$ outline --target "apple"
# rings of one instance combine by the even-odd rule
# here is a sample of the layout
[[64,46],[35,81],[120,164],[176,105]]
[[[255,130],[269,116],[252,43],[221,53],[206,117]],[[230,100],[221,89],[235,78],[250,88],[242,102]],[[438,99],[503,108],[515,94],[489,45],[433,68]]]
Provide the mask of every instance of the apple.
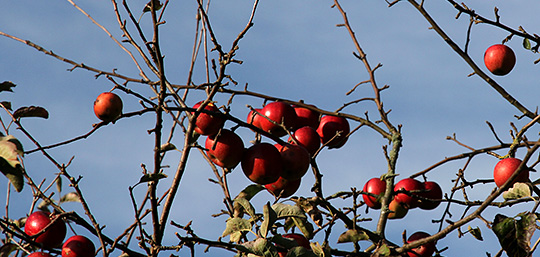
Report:
[[29,215],[26,221],[24,229],[25,233],[29,236],[35,235],[41,232],[44,228],[48,227],[45,231],[35,238],[34,237],[34,242],[39,243],[48,248],[53,248],[60,247],[65,237],[67,232],[65,223],[61,220],[57,219],[53,224],[49,225],[55,218],[57,216],[48,212],[40,211],[36,211]]
[[391,212],[388,214],[388,218],[391,219],[400,219],[404,217],[405,217],[408,212],[408,208],[403,204],[395,199],[393,199],[389,204],[389,206],[388,207]]
[[[303,247],[309,250],[311,250],[310,242],[309,241],[304,235],[296,233],[288,233],[290,234],[285,234],[281,236],[284,238],[286,238],[293,239],[298,245],[299,246]],[[279,257],[283,257],[287,256],[287,251],[279,251],[278,249],[278,253]]]
[[[496,165],[494,169],[494,179],[497,187],[501,187],[510,177],[514,172],[518,168],[522,161],[516,158],[506,158],[499,161]],[[513,181],[511,187],[514,183],[519,182],[529,182],[529,170],[526,166],[520,173]]]
[[109,92],[104,92],[99,95],[94,102],[93,108],[95,114],[100,120],[108,122],[116,120],[122,113],[123,104],[121,98],[117,95],[113,93]]
[[[267,117],[259,118],[259,124],[261,129],[271,134],[276,136],[281,137],[287,134],[287,132],[281,126],[277,124],[283,124],[287,129],[292,130],[296,125],[296,113],[293,107],[286,103],[282,102],[272,102],[263,107],[261,114]],[[272,123],[268,119],[273,120],[276,124]]]
[[264,185],[272,183],[278,180],[282,173],[283,169],[283,163],[281,155],[275,146],[269,143],[262,142],[253,145],[246,150],[241,161],[241,166],[244,173],[248,179],[258,184]]
[[506,45],[500,44],[496,44],[491,46],[485,51],[484,58],[484,62],[488,70],[495,75],[502,76],[508,74],[513,68],[516,62],[516,57],[512,49]]
[[279,177],[278,180],[272,183],[268,184],[265,185],[265,188],[272,194],[276,197],[284,198],[292,196],[298,189],[301,183],[301,179],[291,180],[284,179],[283,177]]
[[[321,140],[319,135],[315,129],[309,126],[305,126],[295,130],[291,136],[297,141],[299,145],[304,147],[310,154],[312,157],[320,147],[321,143]],[[294,140],[289,136],[288,143],[295,144]]]
[[247,123],[259,128],[260,128],[260,120],[265,118],[256,113],[256,112],[261,113],[262,113],[262,108],[255,108],[255,111],[251,110],[248,115],[247,118]]
[[319,113],[310,109],[303,107],[297,106],[293,106],[297,116],[296,123],[297,128],[308,126],[313,128],[316,129],[318,128],[320,115]]
[[415,208],[420,206],[419,198],[418,198],[413,195],[417,195],[424,190],[424,184],[416,179],[410,178],[405,178],[396,183],[394,187],[394,192],[398,192],[400,190],[409,191],[410,196],[406,193],[396,193],[395,198],[396,201],[403,203],[406,207],[410,209]]
[[[321,118],[317,131],[321,139],[321,143],[326,145],[330,148],[340,148],[345,144],[348,139],[347,135],[350,131],[349,123],[348,123],[347,119],[339,116],[326,115]],[[339,131],[340,135],[336,136]]]
[[[428,257],[432,256],[436,249],[436,243],[437,242],[434,241],[427,243],[416,248],[412,249],[408,252],[407,253],[409,257]],[[414,233],[408,238],[407,243],[411,243],[411,242],[425,238],[430,236],[431,235],[427,233],[422,231],[419,231]]]
[[76,235],[71,237],[63,244],[61,256],[64,257],[95,257],[95,247],[91,240],[84,236]]
[[51,254],[43,252],[34,252],[30,254],[26,257],[54,257]]
[[[386,182],[377,177],[371,179],[366,182],[363,188],[363,191],[369,193],[376,195],[380,195],[381,197],[384,195],[386,188]],[[363,199],[366,205],[371,208],[375,209],[379,209],[381,208],[381,204],[380,200],[373,196],[366,194],[362,194]]]
[[303,147],[298,145],[290,144],[283,145],[279,144],[275,144],[276,149],[278,150],[280,154],[282,159],[283,169],[281,176],[286,179],[291,180],[299,179],[305,175],[309,167],[311,159],[308,151]]
[[[223,126],[225,121],[223,117],[217,115],[213,115],[208,113],[201,112],[197,117],[195,123],[195,127],[194,131],[201,135],[216,135]],[[218,107],[214,103],[210,102],[205,106],[204,110],[217,113],[221,113]],[[192,107],[197,110],[203,102],[202,101],[197,103]],[[191,113],[194,114],[194,112]]]
[[244,150],[244,144],[241,138],[234,132],[230,130],[226,129],[222,129],[219,133],[215,135],[208,136],[205,142],[206,153],[212,162],[221,167],[231,169],[237,166],[240,162],[242,158]]
[[427,182],[423,182],[425,191],[418,194],[422,197],[431,200],[436,200],[434,201],[430,201],[421,199],[420,202],[421,202],[419,206],[422,209],[427,210],[431,210],[436,208],[441,203],[440,200],[442,200],[443,193],[441,188],[438,183],[437,183],[433,181],[425,181]]

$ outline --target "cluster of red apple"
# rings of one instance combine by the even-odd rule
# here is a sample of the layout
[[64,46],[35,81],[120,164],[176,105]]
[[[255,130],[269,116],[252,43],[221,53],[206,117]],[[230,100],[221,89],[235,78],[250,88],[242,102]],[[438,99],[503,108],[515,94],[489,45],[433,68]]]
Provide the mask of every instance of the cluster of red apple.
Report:
[[[241,138],[233,131],[223,128],[225,120],[220,114],[219,108],[213,103],[209,103],[204,107],[205,112],[201,112],[197,117],[195,123],[195,133],[207,136],[205,143],[206,153],[212,162],[221,167],[231,169],[240,164],[245,176],[253,182],[265,186],[267,190],[277,197],[288,197],[295,193],[300,185],[301,179],[307,172],[313,155],[318,151],[322,144],[331,148],[339,148],[345,144],[350,129],[348,121],[344,117],[326,115],[320,118],[320,114],[308,108],[290,105],[283,102],[272,102],[259,109],[255,109],[250,112],[247,118],[247,123],[252,125],[261,130],[277,137],[282,137],[292,132],[287,144],[272,144],[265,142],[256,143],[246,149]],[[200,109],[201,101],[193,106],[194,109]]]
[[496,44],[491,46],[485,51],[484,58],[484,62],[488,70],[494,74],[500,76],[507,75],[513,68],[516,62],[516,57],[512,49],[506,45],[500,44]]
[[[442,189],[436,182],[430,181],[421,182],[413,178],[406,178],[401,180],[394,185],[394,195],[389,205],[390,212],[387,218],[394,219],[399,219],[404,217],[407,213],[409,209],[415,208],[419,208],[427,210],[435,209],[439,205],[442,198]],[[384,194],[386,189],[386,181],[379,178],[372,178],[365,183],[363,190],[363,198],[366,205],[371,208],[376,209],[381,209],[381,198]]]
[[[257,143],[246,149],[242,140],[235,132],[224,128],[225,119],[217,106],[210,101],[197,116],[194,130],[197,134],[207,136],[205,143],[206,153],[213,163],[221,167],[231,169],[235,167],[240,163],[244,174],[253,182],[263,185],[275,196],[286,197],[291,196],[299,188],[301,180],[308,170],[312,156],[317,152],[322,144],[330,148],[341,148],[347,140],[350,129],[347,119],[339,116],[326,115],[321,117],[319,113],[308,108],[293,106],[283,102],[273,102],[266,105],[262,108],[251,111],[246,122],[276,137],[283,137],[292,131],[292,137],[289,137],[287,144],[272,144],[264,142]],[[98,96],[94,103],[94,113],[100,119],[107,122],[116,120],[122,113],[122,99],[117,95],[110,92],[104,92]],[[199,102],[192,107],[196,110],[200,108],[202,102]]]
[[[73,235],[64,242],[67,231],[65,223],[56,215],[43,211],[37,211],[30,214],[26,220],[24,231],[28,236],[33,237],[33,242],[40,244],[46,248],[57,248],[61,247],[61,257],[95,257],[95,246],[87,237],[80,235]],[[30,254],[29,257],[53,257],[53,255],[42,251]]]

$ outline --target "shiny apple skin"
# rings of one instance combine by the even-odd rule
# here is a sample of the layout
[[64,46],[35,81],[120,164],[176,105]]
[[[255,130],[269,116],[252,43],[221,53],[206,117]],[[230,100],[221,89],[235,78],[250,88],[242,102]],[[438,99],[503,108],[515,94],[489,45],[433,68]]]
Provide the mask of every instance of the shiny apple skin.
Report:
[[306,126],[313,127],[311,128],[317,129],[319,124],[320,114],[317,112],[307,108],[298,106],[293,106],[294,109],[296,113],[297,118],[296,123],[296,128],[300,128]]
[[221,167],[231,169],[237,166],[241,162],[244,151],[244,144],[241,138],[234,132],[230,130],[226,129],[222,129],[217,135],[208,136],[205,142],[205,146],[207,154],[213,163]]
[[[64,239],[67,231],[65,223],[61,220],[57,219],[53,224],[46,229],[46,231],[38,236],[33,240],[37,243],[43,244],[45,247],[52,248],[56,248],[61,246]],[[26,220],[24,230],[27,235],[32,236],[37,234],[51,223],[55,219],[55,215],[48,212],[41,211],[37,211],[30,214]]]
[[248,179],[257,184],[264,185],[272,183],[278,180],[282,173],[283,169],[283,163],[281,155],[274,145],[265,142],[261,142],[253,145],[246,150],[241,161],[241,166],[244,173]]
[[94,102],[93,107],[95,115],[101,120],[108,122],[116,120],[122,113],[123,105],[121,98],[117,95],[113,93],[109,92],[104,92],[99,95]]
[[511,72],[511,71],[515,65],[516,61],[516,57],[512,49],[506,45],[500,44],[496,44],[491,46],[485,51],[484,58],[484,62],[488,70],[495,75],[502,76],[506,75]]
[[[304,147],[309,153],[312,157],[317,151],[321,145],[321,140],[319,135],[315,129],[309,126],[305,126],[300,128],[299,128],[293,132],[292,137],[298,141],[298,144]],[[288,142],[294,144],[295,144],[294,140],[290,137],[289,136]]]
[[[432,241],[432,242],[427,243],[416,248],[409,250],[411,251],[406,254],[410,257],[429,257],[433,255],[433,254],[436,250],[436,242]],[[427,233],[422,231],[419,231],[414,233],[408,238],[407,243],[411,243],[411,242],[425,238],[430,236],[431,235]]]
[[276,197],[285,198],[289,197],[296,193],[299,188],[301,184],[301,179],[291,180],[284,179],[283,177],[279,177],[278,180],[272,183],[268,184],[265,185],[265,187],[270,193]]
[[279,152],[282,158],[283,170],[281,176],[282,177],[289,180],[294,180],[298,179],[302,177],[306,174],[310,164],[311,159],[308,151],[303,147],[298,145],[290,144],[282,145],[276,144],[274,145]]
[[405,193],[398,193],[395,195],[395,199],[403,204],[410,209],[414,208],[419,207],[420,203],[419,198],[414,196],[415,194],[419,194],[424,188],[424,184],[416,179],[410,178],[405,178],[396,183],[394,187],[394,193],[401,189],[408,191],[416,191],[411,193],[412,195],[408,195]]
[[[287,131],[284,130],[281,126],[277,125],[283,123],[286,128],[290,130],[294,129],[296,125],[296,113],[293,107],[286,103],[282,102],[272,102],[263,107],[261,114],[268,118],[263,117],[259,118],[259,124],[261,129],[273,135],[280,137],[287,135]],[[277,123],[275,124],[268,120],[267,118]]]
[[[437,183],[433,181],[425,181],[427,182],[423,182],[425,192],[422,192],[419,194],[421,197],[433,200],[442,200],[443,193],[441,188],[438,183]],[[441,202],[439,201],[433,201],[421,200],[421,202],[419,206],[420,208],[426,210],[430,210],[434,209],[439,206]]]
[[[501,187],[510,177],[518,168],[522,161],[517,158],[506,158],[499,161],[496,165],[494,169],[493,176],[497,187]],[[529,168],[524,168],[520,173],[513,181],[511,187],[514,183],[519,182],[524,182],[524,183],[529,181]]]
[[61,256],[64,257],[95,257],[95,247],[92,241],[86,237],[81,235],[76,235],[71,237],[63,244]]
[[[386,182],[377,177],[376,178],[372,178],[366,182],[363,188],[363,191],[366,192],[376,195],[384,195],[386,188]],[[373,209],[378,209],[382,208],[380,200],[379,202],[376,197],[368,195],[369,194],[363,194],[362,196],[364,201],[367,206]]]
[[[350,131],[350,127],[347,119],[339,116],[334,116],[326,115],[321,118],[317,131],[321,139],[321,143],[327,145],[329,149],[336,148],[341,148],[345,144],[348,139],[347,135]],[[337,132],[340,132],[340,135],[336,137]]]
[[[220,114],[213,115],[209,113],[201,112],[197,117],[195,123],[195,129],[194,127],[195,132],[201,135],[216,135],[223,126],[225,121],[223,117],[217,116]],[[205,106],[204,110],[211,112],[217,113],[221,113],[219,109],[215,104],[210,102]],[[197,110],[203,102],[199,102],[192,107]]]

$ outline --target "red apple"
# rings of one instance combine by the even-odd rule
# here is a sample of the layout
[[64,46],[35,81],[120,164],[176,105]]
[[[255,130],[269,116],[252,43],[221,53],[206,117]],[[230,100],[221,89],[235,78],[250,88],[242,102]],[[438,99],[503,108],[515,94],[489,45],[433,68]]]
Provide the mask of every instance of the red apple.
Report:
[[61,257],[95,257],[95,247],[91,240],[83,236],[79,235],[71,236],[64,244],[63,243]]
[[420,196],[435,201],[421,200],[420,199],[421,202],[419,206],[421,209],[430,210],[435,209],[441,203],[440,200],[442,200],[443,193],[441,188],[438,183],[431,181],[425,181],[427,182],[423,182],[425,192],[422,192],[419,194]]
[[[432,242],[427,243],[416,248],[412,249],[408,252],[407,253],[409,257],[428,257],[432,256],[436,249],[436,242],[432,241]],[[411,242],[425,238],[430,236],[431,235],[425,232],[420,231],[414,233],[408,238],[407,243],[411,243]]]
[[259,128],[260,128],[260,120],[264,118],[255,112],[262,113],[262,109],[260,108],[256,108],[255,111],[250,111],[247,117],[247,123]]
[[282,127],[271,122],[267,118],[279,124],[283,123],[287,129],[293,129],[296,125],[296,114],[293,107],[286,103],[282,102],[274,102],[267,104],[262,110],[262,114],[267,117],[261,117],[259,120],[260,128],[265,131],[276,136],[280,137],[286,135],[287,133]]
[[30,214],[26,220],[24,229],[26,234],[30,237],[39,233],[45,228],[47,227],[44,233],[42,233],[34,239],[34,242],[42,244],[46,247],[51,248],[55,248],[61,246],[66,234],[66,225],[62,220],[58,219],[52,224],[49,226],[50,223],[54,220],[56,216],[48,212],[41,211],[37,211]]
[[[349,123],[348,123],[347,119],[339,116],[334,116],[326,115],[321,118],[317,131],[321,139],[321,143],[326,145],[330,148],[339,148],[343,146],[346,142],[348,138],[347,136],[350,131]],[[335,135],[339,132],[339,136]]]
[[484,57],[484,61],[486,66],[489,71],[496,75],[500,76],[508,74],[513,68],[516,62],[516,57],[512,49],[505,45],[500,44],[496,44],[489,47],[485,52]]
[[298,189],[301,183],[301,179],[291,180],[284,179],[283,177],[279,177],[278,180],[272,183],[268,184],[265,185],[265,188],[276,197],[284,198],[292,196]]
[[[298,245],[299,246],[303,247],[309,250],[311,250],[310,242],[309,241],[304,235],[296,233],[288,233],[290,234],[285,234],[281,236],[284,238],[286,238],[293,239]],[[279,257],[283,257],[287,256],[287,251],[279,251],[278,249],[278,253]]]
[[306,126],[313,127],[311,128],[317,129],[319,124],[319,120],[320,114],[317,112],[307,108],[298,106],[293,106],[294,109],[296,113],[297,118],[296,123],[297,128],[300,128]]
[[[217,134],[224,124],[225,120],[221,116],[215,115],[208,113],[201,112],[197,117],[195,123],[195,132],[201,135],[212,135]],[[205,106],[204,110],[217,113],[221,113],[218,107],[214,103],[210,102]],[[202,101],[197,103],[192,107],[197,110],[203,102]],[[194,112],[191,113],[194,114]]]
[[[298,141],[298,144],[304,147],[310,154],[310,155],[314,155],[320,147],[321,143],[321,140],[319,135],[315,129],[309,126],[304,126],[294,131],[292,136]],[[294,144],[294,139],[293,141],[291,137],[289,137],[288,142]]]
[[235,133],[227,129],[222,129],[218,134],[207,137],[205,144],[206,151],[208,155],[212,162],[221,167],[228,168],[232,168],[236,167],[241,160],[243,155],[244,149],[244,145],[242,139]]
[[122,113],[123,104],[121,98],[117,95],[113,93],[109,92],[104,92],[99,95],[94,102],[93,108],[95,114],[100,120],[108,122],[116,120]]
[[[494,179],[497,186],[500,187],[504,184],[517,169],[522,161],[516,158],[506,158],[499,161],[496,165],[494,169]],[[519,182],[529,182],[529,170],[526,166],[520,173],[513,181],[511,187],[514,183]]]
[[276,144],[274,145],[281,154],[283,166],[283,170],[281,176],[282,177],[289,180],[295,180],[303,177],[306,173],[309,167],[311,159],[310,155],[304,147],[298,145],[290,144],[284,145]]
[[391,212],[388,214],[388,218],[391,219],[400,219],[404,217],[405,217],[408,212],[408,208],[403,204],[395,199],[393,199],[389,204],[389,206],[388,207]]
[[241,161],[241,166],[244,173],[252,182],[263,185],[272,183],[278,180],[282,173],[283,169],[283,161],[280,153],[274,145],[268,143],[262,142],[253,145],[246,150]]
[[[386,188],[386,182],[377,177],[371,179],[367,181],[363,188],[363,191],[369,193],[376,195],[380,195],[381,197],[384,195]],[[381,204],[380,200],[373,196],[367,194],[363,194],[363,199],[366,205],[371,208],[375,209],[379,209],[381,208]]]
[[424,188],[424,184],[416,179],[410,178],[405,178],[395,184],[394,188],[394,192],[399,192],[397,191],[402,190],[409,191],[410,196],[406,193],[397,193],[395,196],[395,200],[404,204],[410,209],[414,208],[419,207],[420,203],[419,198],[413,196],[419,194]]

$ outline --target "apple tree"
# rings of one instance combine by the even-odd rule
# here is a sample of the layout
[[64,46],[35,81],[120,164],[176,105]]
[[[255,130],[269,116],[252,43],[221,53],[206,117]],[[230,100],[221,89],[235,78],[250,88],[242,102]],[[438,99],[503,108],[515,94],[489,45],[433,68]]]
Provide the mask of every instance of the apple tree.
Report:
[[[76,108],[58,107],[28,92],[16,102],[9,101],[9,94],[19,95],[26,86],[2,73],[1,102],[0,168],[6,187],[5,213],[0,220],[1,256],[153,256],[163,255],[278,256],[450,256],[469,253],[459,248],[462,243],[490,246],[486,256],[533,256],[540,239],[533,237],[537,229],[539,195],[535,168],[540,161],[537,107],[518,98],[527,96],[513,93],[510,77],[523,65],[534,66],[540,59],[524,62],[519,57],[537,58],[540,36],[522,27],[505,23],[505,16],[516,10],[476,10],[477,3],[460,3],[450,0],[434,3],[412,0],[383,2],[386,12],[415,15],[428,29],[405,17],[400,23],[414,32],[428,30],[445,53],[459,59],[460,68],[469,74],[453,73],[449,77],[490,91],[475,98],[496,98],[496,105],[515,114],[497,125],[487,120],[485,128],[474,128],[473,134],[489,134],[490,140],[477,148],[474,135],[463,141],[454,134],[446,138],[460,153],[445,152],[443,158],[425,163],[416,172],[401,167],[412,160],[406,148],[429,134],[429,127],[418,127],[417,138],[407,139],[409,129],[398,111],[391,95],[395,83],[409,83],[404,79],[388,86],[386,66],[404,66],[425,71],[446,65],[442,59],[429,67],[409,56],[405,63],[378,63],[379,54],[369,54],[362,45],[367,44],[377,53],[386,51],[375,34],[356,33],[358,27],[373,26],[355,9],[368,3],[343,3],[337,0],[310,5],[324,5],[325,18],[318,21],[331,27],[342,47],[332,47],[332,53],[347,54],[354,63],[341,64],[317,58],[329,49],[318,49],[313,58],[328,65],[337,65],[352,79],[346,88],[328,86],[321,92],[280,80],[281,72],[308,80],[300,70],[263,71],[249,68],[257,62],[268,68],[265,58],[279,53],[265,52],[262,41],[267,39],[256,25],[270,16],[280,20],[280,13],[267,14],[268,4],[260,1],[225,3],[200,0],[184,3],[157,0],[82,4],[69,0],[64,4],[89,22],[67,36],[103,37],[128,58],[126,63],[104,54],[103,67],[75,57],[92,50],[87,46],[75,46],[69,54],[40,39],[39,33],[27,37],[0,27],[1,43],[10,42],[9,52],[29,50],[67,67],[69,76],[92,77],[100,94],[90,95],[84,89],[65,90],[53,87],[46,90],[64,98],[84,96],[88,103],[75,102]],[[115,162],[105,165],[99,160],[85,161],[89,144],[100,144],[94,151],[105,151],[121,164],[138,166],[138,172],[118,170]],[[85,113],[61,122],[62,130],[44,129],[54,116],[62,116],[61,108],[81,110]],[[434,108],[440,95],[421,97],[403,96],[408,104],[426,102],[427,109]],[[271,89],[250,84],[265,75],[283,83]],[[481,28],[504,35],[495,42],[483,42]],[[81,173],[80,161],[90,170],[106,169],[107,175]],[[299,49],[284,35],[271,43]],[[203,185],[192,177],[201,170],[208,179]],[[69,26],[72,21],[48,12],[47,18],[55,18]],[[176,215],[179,209],[193,209],[193,215]],[[313,41],[325,39],[325,34],[313,32]],[[424,121],[437,122],[440,117],[421,116]],[[243,19],[242,27],[227,22],[232,19]],[[454,15],[453,19],[437,22],[438,16]],[[325,102],[315,102],[313,94],[322,94]],[[376,143],[361,143],[364,137],[376,138]],[[38,69],[37,63],[27,63],[27,70]],[[174,41],[179,32],[191,41],[184,40]],[[364,152],[376,153],[377,158],[365,158]],[[311,12],[306,6],[292,13]],[[296,3],[281,2],[284,6],[297,7]],[[395,26],[378,20],[377,26]],[[331,98],[336,92],[349,98]],[[487,44],[480,54],[473,51]],[[110,20],[98,16],[106,12]],[[344,168],[345,177],[336,171]],[[85,132],[79,124],[89,125]],[[42,173],[35,171],[37,161]],[[427,157],[428,151],[416,155]],[[96,194],[109,196],[97,199]]]

